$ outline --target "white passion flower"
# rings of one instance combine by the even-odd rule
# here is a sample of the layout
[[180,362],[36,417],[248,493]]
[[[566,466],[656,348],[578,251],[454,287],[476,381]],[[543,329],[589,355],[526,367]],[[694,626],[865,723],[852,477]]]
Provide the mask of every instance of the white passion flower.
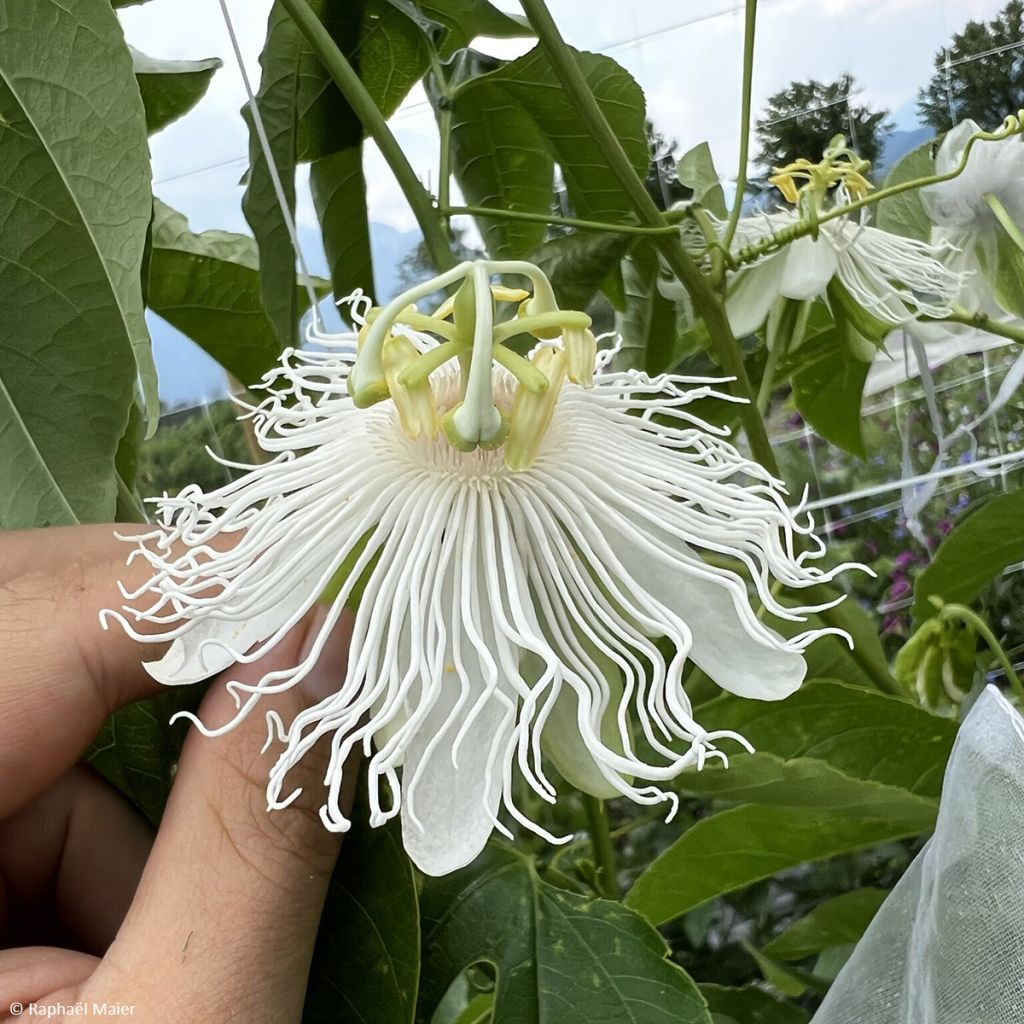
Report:
[[[971,310],[1002,317],[1004,312],[993,292],[992,284],[1004,245],[1010,258],[1020,259],[1019,250],[1007,237],[1003,221],[1024,229],[1024,137],[1018,133],[997,140],[979,138],[972,145],[962,172],[952,179],[923,188],[920,193],[926,211],[933,222],[932,241],[950,246],[955,255],[949,266],[964,275],[965,285],[959,301]],[[974,120],[965,120],[947,133],[935,156],[936,174],[950,174],[961,165],[971,139],[982,132]],[[1005,312],[1020,314],[1019,297]],[[1015,119],[1008,119],[1007,128],[1016,123]]]
[[[806,234],[764,254],[730,278],[726,305],[731,327],[738,337],[752,333],[761,328],[776,298],[810,301],[825,296],[831,281],[837,279],[855,303],[879,321],[896,327],[920,315],[939,317],[948,316],[961,288],[961,275],[948,266],[949,243],[934,244],[896,235],[866,223],[866,209],[859,216],[845,215],[820,223],[816,237]],[[778,235],[784,235],[807,218],[797,209],[758,213],[739,220],[733,244],[734,257]],[[840,206],[848,201],[842,185],[835,192]]]
[[[969,233],[990,233],[997,227],[998,221],[992,207],[992,198],[996,198],[1017,225],[1024,225],[1024,138],[1019,133],[997,140],[980,139],[973,144],[962,172],[950,180],[927,186],[919,192],[927,212],[936,225]],[[983,132],[974,120],[964,120],[946,134],[935,156],[935,172],[939,175],[950,174],[960,166],[970,139]]]
[[[799,589],[834,576],[812,565],[823,546],[786,503],[784,487],[688,410],[693,401],[716,394],[711,380],[608,371],[584,314],[559,310],[545,276],[531,264],[479,262],[462,265],[379,309],[355,308],[356,335],[327,337],[325,351],[289,351],[263,381],[269,397],[248,413],[260,445],[272,458],[219,489],[156,499],[161,524],[134,541],[153,574],[112,617],[141,642],[173,641],[165,656],[145,667],[161,684],[188,684],[264,655],[326,593],[331,611],[307,658],[250,684],[227,682],[239,708],[232,722],[215,727],[195,722],[208,735],[222,733],[249,715],[263,696],[294,686],[310,671],[339,617],[359,592],[346,674],[334,693],[286,723],[268,715],[284,749],[269,775],[268,806],[283,809],[298,795],[288,788],[288,772],[320,740],[331,749],[321,819],[331,831],[350,827],[339,805],[344,764],[355,746],[367,757],[372,825],[400,814],[406,848],[420,869],[436,876],[466,865],[480,852],[505,808],[512,820],[560,842],[518,809],[514,796],[520,778],[547,802],[556,800],[545,757],[569,783],[601,798],[622,795],[645,805],[676,799],[662,784],[710,757],[726,758],[717,745],[735,733],[708,733],[695,721],[681,678],[689,659],[731,693],[764,700],[782,699],[801,685],[806,669],[802,651],[823,629],[783,639],[754,612],[747,586],[771,614],[800,621],[810,608],[786,608],[772,595],[772,582]],[[496,323],[494,302],[527,296],[490,284],[499,273],[526,274],[535,288],[511,319]],[[410,303],[462,281],[458,294],[433,316],[418,313]],[[527,360],[505,343],[529,334],[541,339]],[[145,621],[163,629],[140,635],[132,624]]]

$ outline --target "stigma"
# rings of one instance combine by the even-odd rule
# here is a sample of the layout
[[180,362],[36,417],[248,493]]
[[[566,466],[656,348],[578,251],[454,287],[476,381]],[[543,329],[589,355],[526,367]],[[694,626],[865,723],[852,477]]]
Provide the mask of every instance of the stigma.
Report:
[[[370,308],[359,331],[359,350],[347,382],[354,405],[364,409],[390,399],[403,432],[410,441],[440,441],[456,452],[499,451],[508,470],[527,470],[534,462],[565,384],[592,387],[597,348],[588,314],[559,308],[549,281],[540,269],[527,261],[468,261],[399,295],[385,306]],[[446,288],[452,293],[432,314],[420,313],[415,302]],[[525,277],[532,289],[513,288],[500,283],[501,276]]]

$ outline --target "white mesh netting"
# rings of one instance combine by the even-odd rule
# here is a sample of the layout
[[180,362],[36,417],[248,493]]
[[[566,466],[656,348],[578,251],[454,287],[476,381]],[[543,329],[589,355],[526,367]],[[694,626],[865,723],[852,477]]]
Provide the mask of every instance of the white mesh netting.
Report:
[[964,721],[947,766],[935,833],[880,909],[815,1016],[811,1024],[1016,1024],[1024,1021],[1024,720],[993,686],[983,692]]

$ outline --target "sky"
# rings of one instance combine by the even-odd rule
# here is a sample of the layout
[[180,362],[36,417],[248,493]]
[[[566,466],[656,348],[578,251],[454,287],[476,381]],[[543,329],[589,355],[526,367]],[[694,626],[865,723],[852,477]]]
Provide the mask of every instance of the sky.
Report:
[[[566,40],[577,47],[607,53],[631,72],[645,91],[649,115],[660,132],[677,143],[679,153],[706,139],[723,179],[736,178],[743,25],[742,3],[730,0],[548,0]],[[849,70],[860,84],[859,102],[888,109],[900,130],[916,128],[915,93],[930,77],[934,55],[968,19],[994,18],[1006,0],[759,0],[753,86],[754,110],[794,79],[832,80]],[[191,59],[218,56],[224,61],[202,102],[188,115],[151,139],[155,194],[188,216],[194,231],[215,228],[249,232],[240,207],[248,143],[240,111],[246,93],[217,0],[154,0],[119,12],[128,42],[153,57]],[[152,325],[162,397],[171,404],[196,403],[224,393],[223,377],[214,363],[186,339],[154,318]],[[380,155],[369,145],[365,160],[377,260],[394,263],[416,243],[415,221]],[[423,90],[417,86],[392,118],[391,127],[421,179],[432,189],[437,183],[437,132]],[[258,59],[271,0],[227,0],[246,66],[255,89],[259,78]],[[297,221],[312,271],[324,271],[315,217],[304,175],[300,171]],[[479,40],[478,48],[511,59],[530,48],[530,40]],[[518,13],[515,0],[498,0],[497,7]]]

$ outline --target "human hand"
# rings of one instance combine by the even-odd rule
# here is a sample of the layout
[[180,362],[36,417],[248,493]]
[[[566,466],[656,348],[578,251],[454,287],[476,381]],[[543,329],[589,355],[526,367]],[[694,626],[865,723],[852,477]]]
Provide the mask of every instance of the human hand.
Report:
[[[160,689],[139,663],[164,652],[163,644],[148,650],[116,630],[101,631],[98,612],[122,604],[115,580],[132,585],[132,572],[123,568],[128,549],[108,525],[0,533],[0,929],[6,948],[0,951],[0,1021],[18,1020],[18,1006],[86,1006],[74,1021],[110,1019],[94,1012],[94,1004],[121,1007],[124,1018],[151,1024],[209,1021],[286,1024],[300,1019],[317,925],[340,839],[323,828],[316,810],[323,766],[304,762],[296,771],[303,795],[285,811],[266,812],[265,779],[275,751],[259,755],[266,735],[263,715],[253,715],[234,731],[214,741],[190,732],[157,837],[121,794],[78,761],[109,712]],[[339,685],[347,655],[347,635],[337,637],[302,686],[269,702],[285,719]],[[324,620],[314,611],[261,662],[231,669],[231,678],[252,682],[277,664],[291,665]],[[227,691],[214,684],[199,712],[206,723],[226,722],[235,708]]]

